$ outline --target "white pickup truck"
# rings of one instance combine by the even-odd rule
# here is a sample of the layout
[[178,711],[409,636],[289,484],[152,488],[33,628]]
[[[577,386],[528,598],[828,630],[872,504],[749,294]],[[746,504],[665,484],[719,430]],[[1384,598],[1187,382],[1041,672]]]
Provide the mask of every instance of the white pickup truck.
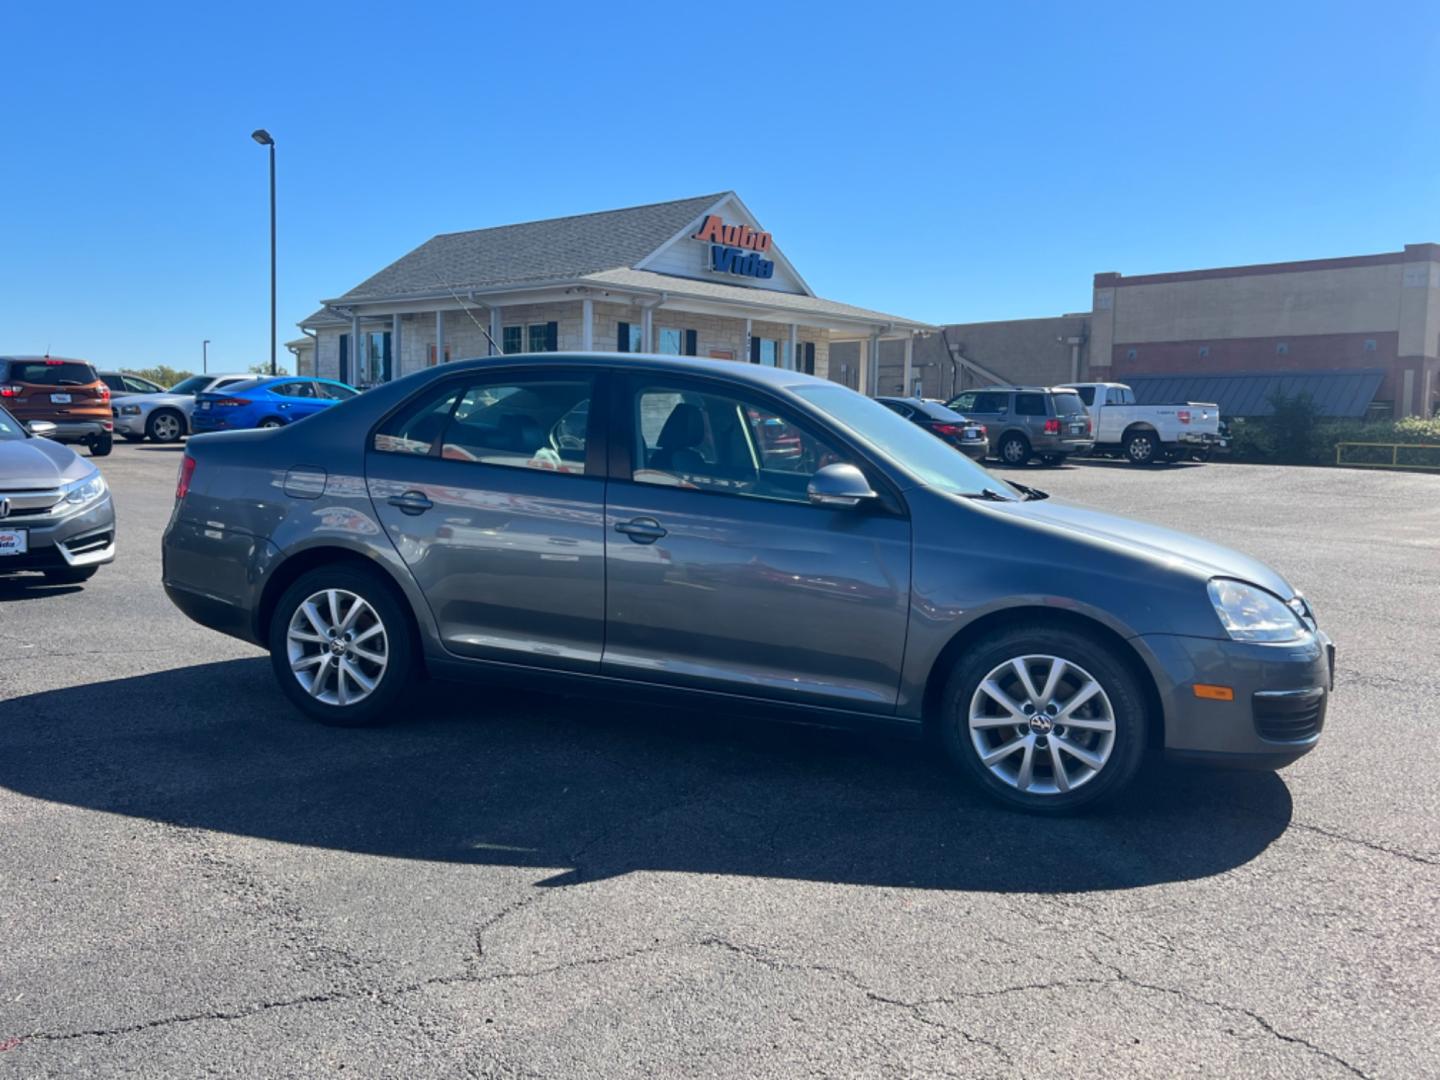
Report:
[[1109,382],[1067,384],[1056,389],[1074,389],[1089,412],[1095,437],[1094,454],[1123,457],[1133,463],[1142,465],[1191,457],[1197,460],[1207,460],[1211,454],[1226,449],[1226,440],[1221,436],[1219,407],[1213,403],[1186,402],[1181,404],[1153,405],[1136,405],[1134,391],[1126,384]]

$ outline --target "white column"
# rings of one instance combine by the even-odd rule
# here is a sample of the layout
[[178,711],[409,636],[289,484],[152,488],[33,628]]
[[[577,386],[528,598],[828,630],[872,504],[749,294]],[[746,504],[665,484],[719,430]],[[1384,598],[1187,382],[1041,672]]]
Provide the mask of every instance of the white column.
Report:
[[743,342],[743,351],[742,356],[738,358],[741,362],[747,363],[751,362],[753,353],[752,346],[752,330],[753,326],[751,318],[745,319],[745,330]]
[[786,365],[787,369],[793,371],[798,369],[798,364],[796,354],[798,335],[797,325],[792,322],[789,326],[788,355],[788,361]]
[[581,347],[582,351],[593,351],[594,346],[593,341],[594,320],[593,299],[587,298],[582,301],[582,330]]
[[904,387],[903,396],[910,396],[913,391],[913,340],[913,334],[904,339],[904,348],[903,371]]
[[642,340],[641,351],[645,353],[654,353],[653,336],[653,307],[647,306],[643,309],[642,326]]
[[878,396],[879,391],[880,351],[880,335],[876,333],[870,337],[870,347],[868,351],[868,378],[863,392],[870,396]]
[[[502,307],[492,306],[489,313],[489,333],[492,340],[495,354],[500,354],[503,349],[503,335],[502,324],[503,320]],[[489,349],[487,345],[487,355],[489,355]]]
[[870,341],[862,339],[857,342],[858,348],[856,385],[859,393],[868,393],[870,358],[869,354],[870,346]]
[[398,377],[406,373],[403,368],[401,345],[401,315],[397,313],[392,316],[391,342],[392,362],[392,377]]
[[436,339],[435,346],[436,366],[445,362],[444,319],[444,311],[437,310],[435,314],[436,325],[435,332]]
[[360,318],[352,311],[349,357],[350,370],[347,374],[349,382],[353,385],[360,385],[360,377],[362,370],[360,361],[361,353]]

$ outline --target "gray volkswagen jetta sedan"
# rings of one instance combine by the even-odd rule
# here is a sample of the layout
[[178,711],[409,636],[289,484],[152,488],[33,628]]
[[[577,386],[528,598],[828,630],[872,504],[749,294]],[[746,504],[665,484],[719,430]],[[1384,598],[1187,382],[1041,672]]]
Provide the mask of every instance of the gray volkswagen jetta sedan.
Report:
[[97,468],[64,445],[41,436],[55,427],[47,421],[32,421],[28,430],[5,409],[0,408],[0,575],[16,571],[41,571],[49,583],[72,584],[83,582],[115,557],[115,512],[106,482]]
[[1056,501],[992,474],[882,405],[831,382],[784,370],[696,359],[622,354],[542,354],[448,363],[380,387],[288,429],[203,435],[189,442],[163,544],[165,586],[172,601],[197,622],[269,648],[279,686],[302,711],[327,724],[367,725],[402,716],[417,676],[469,677],[688,702],[826,724],[876,723],[937,738],[959,769],[1004,803],[1036,812],[1068,812],[1118,792],[1154,750],[1179,758],[1276,768],[1311,750],[1320,734],[1333,677],[1333,649],[1302,596],[1276,572],[1252,558],[1190,536]]

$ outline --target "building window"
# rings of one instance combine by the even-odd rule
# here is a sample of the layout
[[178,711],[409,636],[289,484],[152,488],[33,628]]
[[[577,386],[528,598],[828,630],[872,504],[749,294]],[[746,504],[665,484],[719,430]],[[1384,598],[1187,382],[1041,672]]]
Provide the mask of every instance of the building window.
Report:
[[1288,355],[1289,351],[1289,345],[1285,342],[1281,342],[1276,344],[1276,354],[1282,356]]
[[618,352],[640,352],[643,348],[643,327],[637,324],[622,321],[617,323],[617,344],[616,348]]
[[1198,350],[1199,358],[1203,359],[1208,358],[1210,354],[1210,350],[1209,346],[1200,346]]
[[661,354],[676,355],[683,355],[684,333],[681,329],[662,327],[658,329],[657,352]]
[[558,351],[558,323],[551,322],[528,325],[528,352],[549,352]]
[[1372,353],[1377,351],[1377,344],[1375,339],[1365,339],[1363,343],[1363,352]]
[[517,354],[524,352],[523,327],[517,326],[507,326],[502,329],[502,351],[506,354]]
[[751,362],[767,366],[775,367],[779,366],[779,358],[781,354],[780,341],[773,339],[767,339],[751,337]]
[[1137,350],[1132,348],[1126,351],[1126,359],[1132,361],[1137,358]]

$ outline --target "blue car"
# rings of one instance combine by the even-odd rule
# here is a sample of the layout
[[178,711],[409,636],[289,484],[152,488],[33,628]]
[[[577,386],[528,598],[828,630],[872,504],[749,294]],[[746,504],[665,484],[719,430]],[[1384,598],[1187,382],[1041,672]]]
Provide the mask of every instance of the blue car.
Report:
[[227,386],[223,391],[197,394],[192,419],[193,433],[227,430],[282,427],[357,395],[359,391],[338,381],[298,377],[266,377]]

